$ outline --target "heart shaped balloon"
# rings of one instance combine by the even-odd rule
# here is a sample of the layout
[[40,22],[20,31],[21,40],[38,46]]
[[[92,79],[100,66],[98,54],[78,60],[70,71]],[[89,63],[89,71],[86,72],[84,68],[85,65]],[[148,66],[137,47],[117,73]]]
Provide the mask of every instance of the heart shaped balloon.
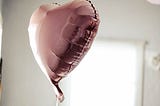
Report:
[[59,81],[71,72],[79,63],[85,55],[91,46],[92,43],[96,35],[98,29],[99,21],[99,17],[95,8],[91,2],[92,1],[82,0],[76,0],[74,1],[73,1],[63,5],[47,4],[41,6],[32,14],[28,30],[29,32],[29,38],[31,47],[35,58],[41,69],[44,73],[52,85],[54,86],[56,95],[59,101],[63,101],[64,96],[61,90],[58,85]]

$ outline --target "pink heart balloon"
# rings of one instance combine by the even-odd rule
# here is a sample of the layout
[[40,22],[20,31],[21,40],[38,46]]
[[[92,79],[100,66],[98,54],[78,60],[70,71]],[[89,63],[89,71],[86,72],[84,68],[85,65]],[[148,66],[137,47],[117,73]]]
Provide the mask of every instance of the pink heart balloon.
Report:
[[94,38],[95,38],[98,29],[99,21],[99,17],[95,8],[91,2],[92,1],[79,0],[75,0],[77,1],[73,1],[61,6],[52,4],[46,4],[39,7],[33,14],[31,18],[28,30],[29,30],[29,34],[30,44],[35,58],[41,69],[44,73],[52,85],[54,86],[56,95],[60,102],[63,101],[64,96],[61,90],[58,85],[58,82],[67,75],[77,66],[89,49],[90,48]]

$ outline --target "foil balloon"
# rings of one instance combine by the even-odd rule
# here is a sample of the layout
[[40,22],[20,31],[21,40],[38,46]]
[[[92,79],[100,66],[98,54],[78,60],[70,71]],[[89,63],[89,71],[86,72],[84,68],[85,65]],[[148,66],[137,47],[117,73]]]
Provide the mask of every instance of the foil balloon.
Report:
[[42,70],[49,81],[53,86],[54,87],[57,98],[60,102],[62,102],[64,98],[64,96],[61,90],[58,85],[59,81],[66,76],[78,65],[89,49],[96,35],[98,29],[99,23],[99,16],[95,8],[91,2],[92,1],[82,0],[77,0],[69,2],[63,5],[51,4],[46,4],[42,5],[37,9],[34,12],[31,17],[28,30],[29,31],[29,35],[30,45],[32,49],[35,58],[41,69]]

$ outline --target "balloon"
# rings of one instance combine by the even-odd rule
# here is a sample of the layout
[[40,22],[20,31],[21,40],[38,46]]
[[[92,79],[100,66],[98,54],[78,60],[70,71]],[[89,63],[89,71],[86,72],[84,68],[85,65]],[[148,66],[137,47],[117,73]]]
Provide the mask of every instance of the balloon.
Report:
[[50,4],[41,5],[32,15],[30,21],[28,31],[29,31],[29,35],[30,45],[32,49],[35,58],[42,71],[43,71],[45,75],[53,86],[55,90],[56,95],[59,101],[62,102],[64,98],[63,94],[61,90],[58,85],[59,81],[63,78],[67,76],[79,63],[88,51],[96,35],[98,29],[99,23],[99,16],[93,5],[90,1],[80,0],[77,0],[70,2],[61,6],[60,5]]
[[160,0],[146,0],[152,4],[160,5]]

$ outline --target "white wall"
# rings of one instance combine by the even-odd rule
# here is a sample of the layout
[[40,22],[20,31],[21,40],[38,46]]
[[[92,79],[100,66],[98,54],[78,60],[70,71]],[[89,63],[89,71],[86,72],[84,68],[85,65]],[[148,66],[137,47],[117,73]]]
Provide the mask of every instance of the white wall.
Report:
[[160,94],[160,72],[153,70],[151,66],[151,62],[150,58],[158,53],[160,53],[160,46],[159,48],[160,42],[160,4],[159,6],[150,4],[144,0],[97,0],[99,1],[93,0],[95,1],[101,16],[101,26],[99,32],[99,37],[107,37],[107,38],[132,40],[143,41],[147,41],[148,43],[146,47],[145,60],[144,82],[144,100],[143,102],[144,106],[160,106],[160,100],[159,102]]
[[[3,14],[3,36],[2,55],[4,60],[3,67],[3,80],[2,78],[3,87],[2,100],[1,105],[4,106],[55,106],[55,95],[53,90],[44,76],[40,70],[39,67],[35,61],[29,45],[27,28],[28,26],[29,19],[32,13],[40,4],[45,3],[51,0],[4,0],[3,3],[2,16]],[[151,5],[144,0],[92,0],[96,5],[99,11],[101,19],[100,29],[97,38],[103,37],[107,38],[133,40],[145,40],[149,42],[147,46],[146,53],[145,75],[144,76],[145,80],[144,89],[144,106],[160,106],[160,100],[159,102],[160,94],[160,72],[156,72],[149,66],[148,57],[150,57],[157,52],[160,52],[160,47],[159,49],[160,41],[160,6]],[[62,90],[65,90],[65,95],[69,95],[69,86]],[[66,100],[64,104],[67,106],[69,106],[69,100]]]

